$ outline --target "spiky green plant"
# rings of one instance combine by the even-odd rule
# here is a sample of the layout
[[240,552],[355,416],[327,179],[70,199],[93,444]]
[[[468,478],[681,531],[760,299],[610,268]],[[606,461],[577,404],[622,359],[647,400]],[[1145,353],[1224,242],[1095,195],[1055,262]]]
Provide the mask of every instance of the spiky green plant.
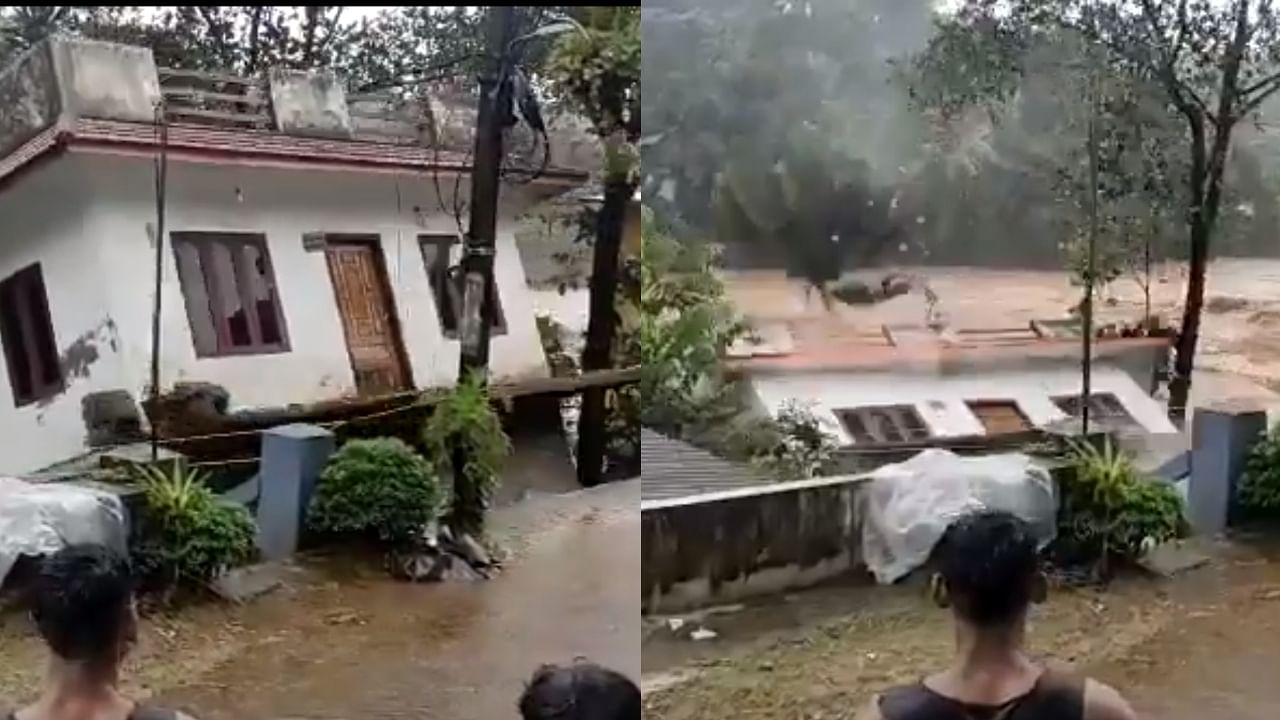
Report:
[[476,535],[483,532],[485,515],[493,493],[499,484],[502,466],[511,449],[510,440],[491,401],[487,387],[481,374],[474,374],[461,382],[435,405],[423,428],[422,438],[433,462],[442,476],[454,477],[453,492],[445,518],[446,524],[455,531]]
[[250,561],[254,554],[256,527],[245,507],[220,501],[207,484],[206,474],[182,462],[163,465],[136,465],[131,473],[143,492],[145,507],[134,548],[135,556],[145,573],[160,578],[169,587],[182,584],[203,586],[224,571]]

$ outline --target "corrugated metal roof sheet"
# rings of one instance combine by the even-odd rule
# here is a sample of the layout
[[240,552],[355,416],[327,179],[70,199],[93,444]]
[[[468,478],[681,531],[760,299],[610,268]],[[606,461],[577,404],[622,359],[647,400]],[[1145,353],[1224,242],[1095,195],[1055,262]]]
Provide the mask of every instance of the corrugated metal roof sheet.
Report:
[[751,466],[725,460],[684,442],[666,437],[650,430],[641,430],[641,458],[642,462],[641,487],[642,501],[665,500],[728,490],[767,485],[774,482],[767,475]]

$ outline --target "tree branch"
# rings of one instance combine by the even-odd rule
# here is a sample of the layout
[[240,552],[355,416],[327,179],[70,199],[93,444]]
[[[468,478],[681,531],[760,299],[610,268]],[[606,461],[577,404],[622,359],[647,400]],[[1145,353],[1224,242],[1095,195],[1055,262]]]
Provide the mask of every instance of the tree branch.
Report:
[[1176,33],[1171,46],[1164,30],[1159,21],[1159,9],[1153,0],[1142,0],[1143,14],[1151,28],[1152,40],[1160,57],[1159,75],[1170,93],[1175,105],[1185,114],[1192,112],[1190,105],[1194,105],[1196,110],[1216,125],[1219,119],[1209,111],[1207,104],[1192,87],[1178,77],[1176,66],[1188,26],[1187,10],[1188,0],[1180,0],[1177,10]]
[[1268,85],[1280,80],[1280,72],[1267,76],[1267,77],[1240,91],[1241,97],[1250,95]]

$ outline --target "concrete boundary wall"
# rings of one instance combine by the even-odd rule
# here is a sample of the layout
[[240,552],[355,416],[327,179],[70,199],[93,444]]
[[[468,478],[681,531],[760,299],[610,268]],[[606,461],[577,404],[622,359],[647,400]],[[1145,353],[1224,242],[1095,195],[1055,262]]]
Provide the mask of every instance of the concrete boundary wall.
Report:
[[703,605],[722,603],[808,586],[862,568],[861,531],[856,505],[858,488],[867,479],[847,476],[822,478],[642,503],[642,601],[645,612],[676,612]]

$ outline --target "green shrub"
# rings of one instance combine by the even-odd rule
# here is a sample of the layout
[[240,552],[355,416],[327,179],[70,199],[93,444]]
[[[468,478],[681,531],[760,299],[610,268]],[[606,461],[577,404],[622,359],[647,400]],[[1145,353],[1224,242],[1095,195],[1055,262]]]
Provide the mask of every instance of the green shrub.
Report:
[[784,405],[774,420],[767,422],[759,431],[762,444],[753,451],[753,462],[781,480],[803,479],[819,475],[831,461],[836,448],[834,441],[827,435],[818,418],[808,406],[792,401]]
[[441,501],[440,489],[432,466],[407,444],[395,438],[349,440],[331,459],[322,473],[309,509],[308,525],[318,532],[369,537],[384,543],[399,544],[411,542],[437,514]]
[[[491,403],[487,388],[481,376],[477,374],[462,382],[436,404],[423,429],[423,441],[441,475],[454,478],[454,487],[445,523],[455,531],[476,535],[482,533],[485,514],[493,492],[499,484],[501,467],[511,449],[510,440],[502,426],[501,419]],[[461,480],[454,475],[453,458],[456,450],[463,463]]]
[[1238,494],[1239,503],[1242,510],[1259,516],[1274,516],[1280,513],[1280,425],[1276,425],[1250,449],[1246,459],[1245,467]]
[[1072,477],[1062,486],[1059,525],[1059,546],[1070,546],[1080,556],[1103,561],[1113,557],[1131,561],[1139,557],[1146,543],[1160,543],[1179,536],[1186,532],[1182,500],[1172,486],[1143,477],[1128,455],[1114,447],[1108,438],[1101,448],[1083,441],[1072,442],[1069,456],[1073,465]]
[[145,511],[141,531],[134,548],[136,559],[144,574],[162,578],[166,584],[204,585],[224,571],[245,563],[253,558],[255,550],[255,525],[247,509],[239,505],[222,503],[206,484],[206,475],[183,464],[165,466],[137,466],[135,476],[144,493]]

